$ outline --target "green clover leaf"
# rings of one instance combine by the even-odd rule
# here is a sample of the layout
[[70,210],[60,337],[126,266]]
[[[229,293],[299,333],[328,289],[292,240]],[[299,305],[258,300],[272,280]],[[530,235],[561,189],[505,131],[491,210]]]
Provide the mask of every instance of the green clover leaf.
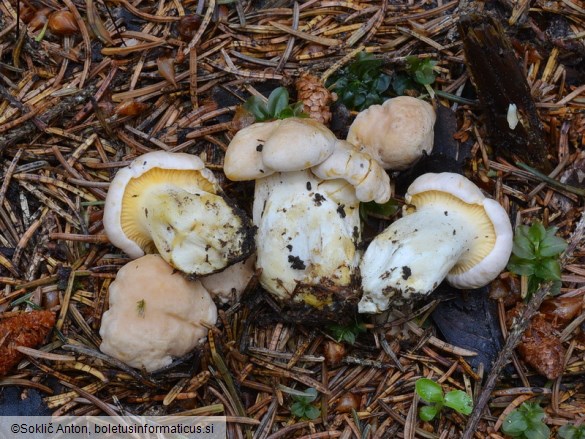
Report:
[[425,401],[431,403],[443,403],[444,399],[443,394],[443,390],[439,384],[429,379],[425,378],[421,378],[416,381],[415,385],[415,389],[420,398]]
[[471,397],[465,392],[461,390],[454,390],[447,393],[444,398],[444,402],[445,406],[449,407],[455,410],[460,413],[467,415],[471,414],[473,407],[473,402]]

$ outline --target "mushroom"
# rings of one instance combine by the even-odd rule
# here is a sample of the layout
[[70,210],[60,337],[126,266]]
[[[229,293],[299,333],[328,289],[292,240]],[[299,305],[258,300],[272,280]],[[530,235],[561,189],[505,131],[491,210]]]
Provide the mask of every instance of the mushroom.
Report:
[[382,105],[373,105],[358,114],[349,129],[347,141],[351,143],[380,162],[384,169],[395,170],[404,170],[414,164],[426,151],[427,155],[432,151],[434,134],[433,130],[436,116],[432,106],[423,100],[407,96],[400,96],[385,101]]
[[359,202],[375,200],[382,203],[390,198],[389,177],[376,161],[371,159],[368,154],[356,151],[351,144],[339,140],[323,125],[311,119],[290,118],[271,122],[254,124],[239,131],[234,137],[227,150],[224,165],[226,176],[232,180],[256,179],[253,209],[253,221],[256,226],[257,266],[261,271],[259,281],[264,288],[279,300],[305,304],[321,309],[337,302],[348,302],[357,297],[358,288],[354,287],[360,255],[357,249],[360,239]]
[[172,266],[188,274],[205,275],[218,271],[231,264],[246,258],[253,250],[253,228],[244,213],[224,198],[213,174],[198,157],[187,154],[158,151],[145,154],[134,160],[129,166],[118,171],[110,186],[106,199],[104,215],[104,228],[110,241],[134,259],[146,254],[158,252]]
[[228,303],[232,304],[237,302],[245,291],[256,273],[255,269],[256,255],[254,254],[244,260],[227,267],[223,271],[199,278],[201,283],[214,299],[217,299],[220,303],[224,304]]
[[477,288],[491,282],[505,267],[511,254],[513,234],[509,218],[505,210],[495,201],[484,196],[479,188],[466,178],[458,174],[449,173],[429,174],[418,177],[410,186],[405,197],[406,203],[403,217],[392,224],[372,241],[365,253],[360,265],[364,294],[358,306],[361,313],[376,313],[388,309],[391,303],[398,305],[429,294],[445,279],[456,288]]
[[185,355],[206,339],[208,330],[205,325],[214,325],[217,318],[217,309],[209,294],[199,281],[191,281],[175,270],[158,255],[147,255],[130,262],[120,269],[115,280],[109,287],[109,310],[103,314],[100,330],[102,341],[99,349],[106,354],[118,359],[135,368],[143,368],[150,373],[170,364],[174,358]]

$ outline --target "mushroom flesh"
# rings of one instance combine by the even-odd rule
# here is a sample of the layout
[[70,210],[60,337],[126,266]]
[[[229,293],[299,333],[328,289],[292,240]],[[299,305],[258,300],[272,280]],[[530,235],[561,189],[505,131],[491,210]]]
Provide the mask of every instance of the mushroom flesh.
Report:
[[398,305],[429,294],[445,279],[455,288],[477,288],[490,282],[504,269],[511,253],[513,234],[509,218],[506,212],[496,201],[486,198],[478,187],[461,175],[451,173],[429,174],[421,175],[412,183],[405,197],[406,203],[403,217],[392,224],[372,241],[365,253],[360,265],[364,293],[358,307],[361,313],[376,313],[388,309],[392,303]]
[[129,166],[118,171],[110,186],[106,200],[104,216],[104,227],[109,240],[134,259],[145,254],[158,252],[172,266],[188,274],[205,275],[218,271],[235,262],[245,259],[253,250],[253,228],[244,213],[225,198],[213,174],[198,157],[187,154],[158,151],[145,154],[134,160]]

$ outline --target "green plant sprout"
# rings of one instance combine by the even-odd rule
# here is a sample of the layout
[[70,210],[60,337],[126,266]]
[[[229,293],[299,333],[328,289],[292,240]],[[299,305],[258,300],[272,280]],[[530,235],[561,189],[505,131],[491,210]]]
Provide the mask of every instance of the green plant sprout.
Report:
[[410,56],[406,58],[406,74],[400,74],[395,77],[392,83],[392,86],[395,92],[399,95],[403,95],[406,89],[418,89],[420,85],[425,88],[431,97],[433,97],[435,93],[431,86],[435,81],[436,77],[435,68],[437,61],[427,58],[420,59],[415,56]]
[[562,439],[585,439],[585,425],[577,426],[571,424],[567,424],[559,428],[558,433],[558,437]]
[[389,219],[395,215],[400,209],[400,205],[395,199],[390,199],[389,201],[383,204],[379,204],[373,201],[369,202],[360,203],[360,216],[364,221],[370,216],[380,219]]
[[303,396],[298,395],[294,395],[293,398],[294,401],[290,408],[291,414],[298,418],[305,418],[311,420],[315,419],[320,416],[320,409],[312,404],[318,396],[318,391],[314,388],[307,388],[305,391]]
[[336,324],[332,324],[327,327],[329,331],[337,342],[345,342],[352,345],[355,344],[356,339],[358,334],[366,332],[366,329],[364,324],[360,322],[356,322],[346,326]]
[[356,56],[356,59],[347,66],[339,70],[337,74],[328,79],[326,86],[337,94],[344,105],[349,109],[360,111],[365,109],[374,104],[380,104],[386,99],[383,95],[388,90],[391,81],[390,76],[381,71],[383,61],[375,58],[371,53],[361,52]]
[[550,434],[550,429],[543,421],[545,414],[544,410],[540,407],[538,403],[523,403],[519,408],[513,411],[507,416],[502,425],[502,431],[509,436],[514,438],[535,439],[548,439]]
[[526,276],[528,280],[527,295],[531,296],[538,288],[542,282],[553,281],[552,294],[559,294],[561,285],[561,267],[558,259],[560,254],[566,249],[567,245],[566,241],[556,236],[558,228],[554,227],[545,228],[540,222],[535,222],[531,226],[521,225],[516,228],[515,233],[512,254],[507,269],[521,276]]
[[473,407],[473,402],[471,397],[463,391],[459,390],[452,390],[444,394],[441,385],[427,378],[419,378],[415,384],[415,390],[418,396],[424,401],[430,404],[424,406],[419,409],[419,417],[424,421],[431,421],[440,413],[443,407],[448,407],[462,414],[467,415],[471,414]]
[[271,92],[266,103],[259,96],[252,96],[243,104],[244,108],[254,115],[256,122],[260,122],[295,117],[305,118],[309,116],[303,112],[303,102],[298,102],[291,105],[289,102],[289,93],[285,87],[278,87]]

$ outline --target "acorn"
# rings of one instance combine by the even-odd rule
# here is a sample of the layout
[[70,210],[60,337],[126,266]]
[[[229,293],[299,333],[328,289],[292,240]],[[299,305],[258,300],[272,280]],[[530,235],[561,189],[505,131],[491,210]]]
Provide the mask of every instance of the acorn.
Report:
[[73,35],[80,31],[74,16],[70,11],[64,10],[52,12],[48,19],[48,26],[52,33],[56,35],[65,36]]

